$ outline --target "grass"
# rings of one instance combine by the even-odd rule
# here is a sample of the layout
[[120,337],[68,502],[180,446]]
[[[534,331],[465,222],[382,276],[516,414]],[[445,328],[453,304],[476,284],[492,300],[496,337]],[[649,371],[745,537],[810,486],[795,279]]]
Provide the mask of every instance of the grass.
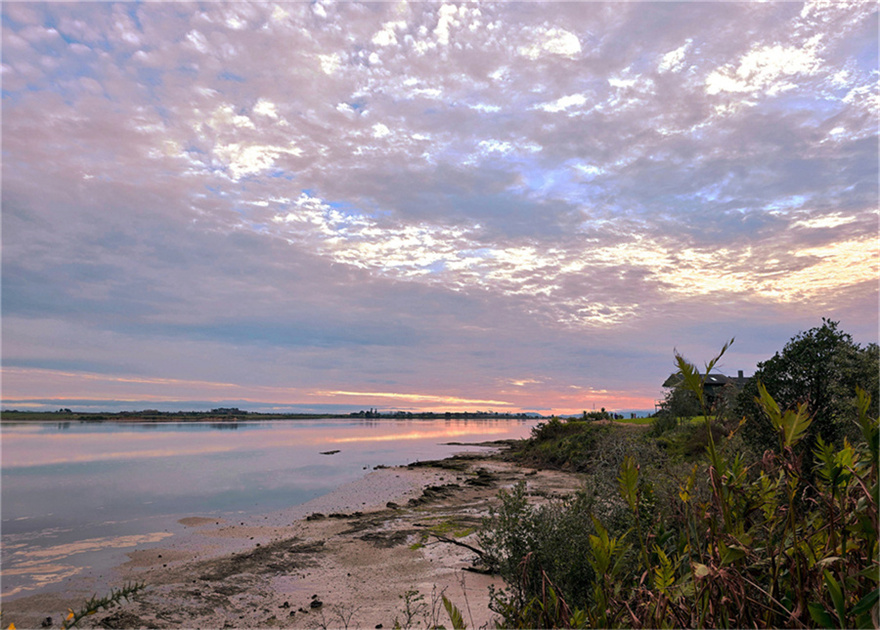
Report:
[[612,421],[615,423],[621,424],[642,425],[649,425],[653,424],[654,418],[650,417],[644,418],[631,418],[617,419]]

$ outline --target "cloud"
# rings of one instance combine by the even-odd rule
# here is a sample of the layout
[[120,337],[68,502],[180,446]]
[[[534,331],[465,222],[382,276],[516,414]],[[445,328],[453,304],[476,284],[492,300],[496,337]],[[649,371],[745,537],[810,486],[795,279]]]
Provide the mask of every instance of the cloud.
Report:
[[684,60],[686,55],[692,44],[692,40],[688,39],[682,46],[667,53],[662,57],[658,67],[659,73],[674,72],[680,72],[684,67]]
[[550,103],[544,103],[536,106],[536,109],[540,109],[547,112],[556,113],[584,106],[588,101],[587,95],[582,94],[565,95]]
[[531,44],[520,46],[518,50],[519,54],[532,60],[536,60],[545,54],[574,58],[581,52],[581,45],[577,35],[564,29],[558,28],[541,28],[530,31]]
[[706,92],[711,95],[727,92],[758,93],[763,92],[771,96],[790,90],[797,86],[787,78],[797,76],[812,76],[819,72],[822,66],[822,61],[819,54],[822,35],[816,35],[801,47],[774,45],[754,48],[741,58],[737,67],[727,66],[712,72],[706,79]]
[[[297,5],[51,4],[3,6],[3,356],[33,366],[112,365],[131,375],[159,376],[172,360],[179,380],[257,384],[301,381],[323,391],[424,393],[428,381],[442,396],[526,403],[497,394],[499,386],[576,405],[571,391],[650,391],[655,373],[668,371],[668,341],[695,335],[698,351],[750,320],[743,336],[779,344],[821,316],[848,316],[860,335],[875,336],[877,286],[877,14],[872,4],[806,3],[605,6],[589,3],[463,5],[319,3]],[[596,355],[602,344],[613,348],[621,366],[612,358]]]

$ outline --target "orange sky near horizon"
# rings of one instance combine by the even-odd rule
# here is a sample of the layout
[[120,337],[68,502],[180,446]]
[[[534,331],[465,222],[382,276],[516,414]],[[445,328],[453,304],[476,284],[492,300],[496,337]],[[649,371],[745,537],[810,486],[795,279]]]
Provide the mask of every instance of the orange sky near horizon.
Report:
[[[569,387],[565,390],[544,389],[539,384],[529,383],[517,388],[507,388],[482,398],[423,392],[338,391],[257,386],[250,387],[229,383],[103,375],[33,368],[1,368],[5,409],[45,408],[54,398],[60,407],[71,407],[71,400],[88,401],[88,407],[93,410],[105,400],[109,410],[117,410],[120,404],[130,400],[133,406],[124,410],[138,410],[152,404],[163,404],[163,409],[180,402],[182,411],[191,410],[185,406],[188,401],[209,401],[238,400],[246,411],[248,401],[260,405],[252,411],[262,411],[268,406],[280,409],[294,409],[293,405],[313,405],[317,408],[333,405],[343,405],[353,411],[374,407],[382,411],[493,411],[501,413],[516,413],[537,411],[543,415],[569,415],[602,408],[609,410],[651,410],[656,399],[650,395],[620,391],[594,390]],[[46,391],[56,392],[52,398],[40,397]],[[38,397],[42,402],[31,402]]]

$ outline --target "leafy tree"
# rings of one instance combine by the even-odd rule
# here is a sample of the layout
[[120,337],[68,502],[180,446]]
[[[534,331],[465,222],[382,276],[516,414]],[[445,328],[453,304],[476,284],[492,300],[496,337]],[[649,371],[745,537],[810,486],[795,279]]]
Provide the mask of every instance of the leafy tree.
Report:
[[660,404],[653,423],[652,434],[658,436],[681,425],[683,420],[695,416],[700,415],[701,411],[700,401],[693,392],[679,384],[667,390],[663,400]]
[[680,425],[682,420],[690,418],[701,414],[701,408],[700,401],[693,392],[679,385],[670,389],[666,394],[664,400],[660,406],[660,412],[665,413],[672,416],[678,420]]
[[853,342],[852,337],[838,328],[838,323],[823,318],[823,324],[793,337],[782,350],[766,361],[758,364],[754,378],[742,389],[737,401],[737,416],[747,419],[742,431],[746,440],[761,450],[776,443],[774,430],[767,415],[760,409],[758,384],[762,383],[770,395],[784,408],[793,408],[805,402],[812,424],[800,447],[800,452],[809,453],[814,449],[818,436],[827,443],[839,443],[842,438],[854,430],[857,413],[855,403],[856,387],[863,387],[871,397],[873,407],[871,413],[876,417],[880,398],[880,367],[877,344],[870,344],[863,348]]

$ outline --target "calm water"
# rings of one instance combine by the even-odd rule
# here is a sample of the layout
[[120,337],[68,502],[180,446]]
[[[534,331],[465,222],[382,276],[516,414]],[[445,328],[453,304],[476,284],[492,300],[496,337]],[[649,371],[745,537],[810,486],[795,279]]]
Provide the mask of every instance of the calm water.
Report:
[[[525,437],[537,421],[492,420],[337,420],[236,423],[86,424],[81,423],[2,425],[0,511],[2,515],[2,599],[55,589],[89,572],[124,561],[126,551],[156,543],[176,533],[177,519],[191,515],[221,517],[261,514],[301,504],[360,477],[377,465],[398,465],[420,460],[441,458],[470,448],[445,445],[451,441],[470,442]],[[340,450],[334,455],[321,455],[321,451]]]

